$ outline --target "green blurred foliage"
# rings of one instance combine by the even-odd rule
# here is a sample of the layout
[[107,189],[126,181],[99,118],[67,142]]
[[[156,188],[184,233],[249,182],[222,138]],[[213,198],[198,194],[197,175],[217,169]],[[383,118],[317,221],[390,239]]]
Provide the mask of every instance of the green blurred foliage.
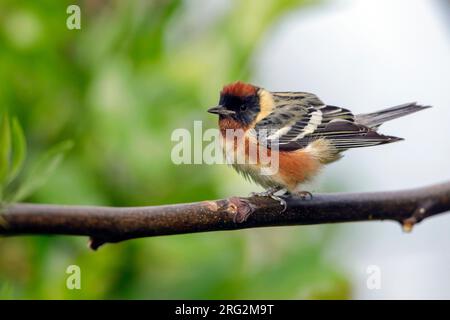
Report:
[[[29,170],[27,174],[22,174],[20,181],[16,179],[22,172],[27,150],[25,138],[23,130],[17,118],[10,119],[8,114],[0,115],[0,209],[13,203],[19,202],[27,198],[44,185],[55,170],[62,161],[66,153],[72,148],[73,144],[71,141],[64,141],[52,147],[34,163],[33,167]],[[0,223],[2,222],[1,215],[0,216]]]
[[[59,141],[71,138],[76,145],[50,181],[27,201],[47,203],[129,206],[184,202],[227,196],[229,192],[248,192],[250,186],[225,166],[189,165],[174,165],[170,158],[172,131],[177,128],[192,128],[194,120],[203,120],[205,129],[215,126],[215,119],[204,112],[206,108],[217,102],[219,89],[225,83],[237,80],[250,80],[252,73],[251,58],[267,30],[287,12],[301,8],[305,0],[230,1],[214,14],[199,14],[206,1],[108,1],[96,0],[81,2],[81,30],[67,30],[66,23],[68,1],[21,1],[3,0],[0,6],[0,108],[18,117],[25,130],[31,164],[37,155]],[[103,247],[96,253],[86,249],[85,239],[66,237],[28,237],[0,239],[0,298],[76,299],[131,298],[347,298],[351,288],[342,274],[322,255],[334,232],[330,227],[291,227],[175,236],[136,240]],[[73,263],[81,267],[82,290],[66,289],[66,268]]]

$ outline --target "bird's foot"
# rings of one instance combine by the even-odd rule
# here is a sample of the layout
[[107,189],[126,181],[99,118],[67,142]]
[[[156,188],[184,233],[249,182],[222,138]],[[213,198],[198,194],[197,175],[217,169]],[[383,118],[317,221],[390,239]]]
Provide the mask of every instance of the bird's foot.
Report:
[[[286,211],[287,207],[287,203],[285,199],[282,198],[283,195],[289,195],[289,194],[286,189],[279,187],[272,187],[263,192],[257,193],[253,192],[250,194],[251,196],[262,197],[268,197],[278,202],[282,205],[283,209],[281,212],[282,212]],[[276,195],[276,193],[278,193],[281,192],[283,193]]]
[[285,199],[284,199],[280,196],[279,196],[272,194],[272,195],[268,196],[272,199],[279,202],[280,204],[283,208],[281,212],[282,213],[286,211],[287,209],[287,203]]
[[313,196],[311,192],[307,191],[301,191],[294,193],[299,196],[302,200],[307,200],[309,197],[309,200],[312,200],[313,198]]

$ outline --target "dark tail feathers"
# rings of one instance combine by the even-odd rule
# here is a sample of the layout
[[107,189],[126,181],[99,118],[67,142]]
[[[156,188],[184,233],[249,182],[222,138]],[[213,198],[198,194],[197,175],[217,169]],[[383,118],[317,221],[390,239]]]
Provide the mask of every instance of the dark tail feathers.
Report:
[[425,106],[419,105],[415,102],[411,103],[408,103],[385,109],[376,112],[365,114],[360,114],[355,116],[355,122],[371,128],[377,129],[383,123],[406,115],[414,113],[418,111],[426,109],[432,106]]

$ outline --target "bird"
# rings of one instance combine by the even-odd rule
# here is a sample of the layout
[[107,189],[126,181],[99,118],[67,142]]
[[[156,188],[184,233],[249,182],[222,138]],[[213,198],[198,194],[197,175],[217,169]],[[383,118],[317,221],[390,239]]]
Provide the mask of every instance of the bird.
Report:
[[[312,180],[324,166],[341,159],[343,152],[349,149],[374,146],[391,143],[403,140],[402,138],[382,134],[377,130],[384,123],[431,107],[414,102],[407,103],[369,113],[355,114],[347,108],[325,104],[315,94],[306,92],[272,92],[252,84],[238,81],[224,86],[221,91],[218,105],[209,109],[209,113],[218,115],[218,124],[225,156],[229,157],[231,152],[236,152],[237,156],[241,155],[244,162],[230,161],[233,168],[245,177],[266,189],[266,191],[254,195],[270,197],[279,201],[286,208],[286,202],[279,194],[286,196],[298,195],[303,198],[312,197],[311,193],[303,190],[302,185]],[[277,157],[278,169],[271,174],[262,174],[261,168],[268,165],[263,164],[258,153],[252,158],[249,152],[255,150],[266,150],[271,157]],[[230,138],[226,133],[240,130],[244,148],[237,148],[237,141],[235,137]]]

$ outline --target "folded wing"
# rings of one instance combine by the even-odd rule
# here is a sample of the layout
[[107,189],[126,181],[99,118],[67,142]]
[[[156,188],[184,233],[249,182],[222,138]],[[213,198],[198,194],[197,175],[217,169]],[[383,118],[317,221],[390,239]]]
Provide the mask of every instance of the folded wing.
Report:
[[290,151],[304,148],[313,141],[320,139],[327,139],[339,152],[352,148],[372,146],[402,140],[399,138],[380,134],[376,131],[377,127],[370,127],[357,122],[354,115],[347,109],[335,106],[326,105],[312,93],[296,92],[285,92],[281,93],[274,93],[275,110],[255,125],[255,132],[260,143],[272,147],[276,144],[280,150]]

